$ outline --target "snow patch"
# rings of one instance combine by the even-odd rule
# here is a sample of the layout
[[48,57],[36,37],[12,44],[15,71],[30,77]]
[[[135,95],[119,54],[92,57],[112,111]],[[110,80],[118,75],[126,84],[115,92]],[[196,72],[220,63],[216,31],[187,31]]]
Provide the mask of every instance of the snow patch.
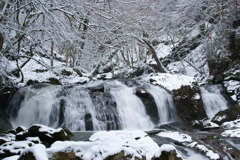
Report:
[[61,142],[59,141],[52,144],[51,148],[47,149],[47,151],[51,153],[61,151],[69,150],[73,150],[76,154],[76,156],[86,160],[95,159],[103,159],[107,157],[122,152],[120,151],[124,151],[125,155],[129,154],[135,157],[141,158],[143,156],[147,156],[145,157],[149,160],[155,155],[155,153],[159,151],[159,147],[158,146],[151,138],[147,136],[147,134],[141,131],[109,131],[111,132],[104,131],[100,131],[102,132],[97,132],[94,134],[89,138],[90,142],[73,142],[69,141]]
[[27,149],[22,152],[21,155],[23,155],[29,152],[33,153],[36,159],[37,160],[48,160],[47,154],[46,151],[46,147],[44,145],[40,144],[38,144],[34,145],[34,146]]
[[232,121],[223,123],[221,126],[222,127],[225,129],[228,129],[224,131],[221,135],[221,136],[226,137],[235,137],[240,138],[240,119],[239,119]]
[[171,91],[179,89],[183,86],[187,86],[188,85],[192,87],[196,81],[194,78],[195,77],[187,76],[178,74],[172,75],[174,74],[162,73],[158,73],[160,74],[155,74],[148,76],[147,76],[143,79],[148,82],[150,81],[151,83],[155,85],[159,85],[168,90]]
[[172,139],[182,143],[183,142],[191,142],[192,140],[191,136],[189,136],[189,135],[178,132],[166,131],[165,132],[161,132],[157,134],[158,136],[163,137],[171,138]]

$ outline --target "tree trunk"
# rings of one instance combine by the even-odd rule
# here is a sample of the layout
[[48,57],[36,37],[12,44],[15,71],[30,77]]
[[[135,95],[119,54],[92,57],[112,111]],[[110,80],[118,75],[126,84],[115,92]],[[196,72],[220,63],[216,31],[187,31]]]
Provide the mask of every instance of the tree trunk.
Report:
[[1,32],[0,35],[0,51],[1,51],[3,46],[4,38]]
[[162,64],[159,59],[158,60],[157,53],[156,54],[155,50],[151,44],[146,40],[142,39],[142,41],[146,44],[148,49],[151,53],[153,56],[153,57],[157,64],[159,71],[163,73],[167,73],[166,72]]
[[54,47],[54,41],[52,39],[51,46],[51,66],[53,69],[53,64],[54,52],[53,53]]

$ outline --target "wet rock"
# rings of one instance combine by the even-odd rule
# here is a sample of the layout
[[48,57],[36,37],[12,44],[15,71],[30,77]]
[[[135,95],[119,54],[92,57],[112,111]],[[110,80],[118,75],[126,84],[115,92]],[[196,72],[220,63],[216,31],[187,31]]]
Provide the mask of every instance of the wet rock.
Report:
[[32,79],[28,80],[26,84],[29,86],[40,82],[36,81],[38,80],[30,80]]
[[6,139],[1,139],[0,137],[0,146],[8,141],[4,140]]
[[49,159],[52,160],[81,160],[78,156],[77,158],[75,154],[72,150],[71,152],[57,152],[52,155]]
[[151,160],[182,160],[182,158],[177,156],[176,150],[172,150],[168,151],[162,151],[160,156],[159,157],[155,157]]
[[26,131],[21,131],[23,132],[19,132],[17,135],[16,133],[16,141],[23,141],[27,139],[27,137],[30,137],[32,135],[30,133]]
[[138,157],[133,157],[133,156],[126,153],[123,152],[125,151],[121,151],[121,152],[115,154],[107,157],[103,160],[133,160],[131,159],[136,160],[146,160],[146,157],[144,156],[140,157],[142,158]]
[[216,56],[216,58],[208,60],[208,64],[210,72],[211,75],[214,76],[213,81],[212,79],[213,83],[219,83],[223,82],[224,78],[223,72],[224,73],[226,71],[228,66],[230,65],[231,61],[229,58],[217,58]]
[[85,125],[86,131],[90,131],[94,130],[93,125],[92,117],[90,113],[86,113],[85,116]]
[[104,92],[104,85],[99,85],[97,86],[87,88],[92,92]]
[[9,118],[8,118],[4,112],[0,109],[0,132],[6,131],[12,129],[12,125]]
[[58,79],[54,78],[50,78],[48,79],[50,84],[57,85],[62,85],[62,84]]
[[153,123],[158,124],[159,120],[158,110],[154,99],[152,95],[146,91],[147,90],[143,88],[145,87],[140,87],[136,88],[136,94],[141,100],[146,108],[146,111],[150,118],[151,118],[152,122],[155,122]]
[[82,77],[83,75],[81,71],[79,69],[75,68],[73,70],[77,73],[79,77]]
[[[115,130],[120,128],[118,127],[120,127],[118,114],[116,101],[115,100],[112,96],[109,90],[103,85],[105,84],[100,84],[100,85],[93,87],[89,87],[88,90],[90,91],[90,95],[94,106],[95,106],[95,109],[98,114],[97,119],[103,123],[101,124],[105,124],[106,130]],[[85,116],[85,122],[87,131],[88,130],[93,129],[92,118],[93,117],[90,118],[91,115],[87,115],[89,116]]]
[[22,132],[26,130],[24,127],[20,126],[19,126],[15,129],[16,131],[16,133],[18,133]]
[[32,136],[39,137],[40,140],[46,144],[46,146],[50,145],[56,141],[62,141],[69,140],[70,133],[69,135],[69,131],[70,132],[68,129],[68,134],[63,130],[65,129],[55,129],[57,130],[41,125],[35,125],[31,126],[28,130],[28,131]]
[[204,118],[207,117],[206,113],[203,106],[202,100],[200,94],[199,88],[195,87],[187,86],[182,86],[181,88],[177,90],[173,90],[173,100],[176,107],[177,113],[179,118],[182,120],[190,121],[195,120],[199,120]]
[[64,68],[61,72],[62,75],[67,76],[71,76],[72,74],[72,72],[65,69]]
[[218,112],[213,118],[212,121],[213,122],[219,125],[220,125],[225,122],[230,121],[232,121],[240,117],[240,108],[239,104],[237,104],[223,111]]

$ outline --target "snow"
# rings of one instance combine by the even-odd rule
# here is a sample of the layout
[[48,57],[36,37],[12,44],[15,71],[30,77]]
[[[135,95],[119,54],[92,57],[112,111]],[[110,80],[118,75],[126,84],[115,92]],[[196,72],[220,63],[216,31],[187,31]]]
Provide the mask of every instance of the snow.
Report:
[[170,91],[176,90],[181,88],[182,86],[186,86],[188,85],[192,87],[195,82],[196,84],[196,80],[191,76],[182,75],[178,74],[172,75],[174,74],[164,73],[159,73],[157,74],[153,74],[149,76],[147,76],[143,79],[148,82],[151,81],[152,81],[152,84],[161,86],[166,89]]
[[191,136],[189,136],[189,135],[178,132],[168,131],[164,131],[166,132],[161,132],[157,134],[158,136],[163,137],[171,138],[172,139],[182,143],[183,142],[191,142],[192,140]]
[[8,133],[10,134],[6,134],[2,137],[0,137],[0,139],[1,139],[8,142],[10,141],[14,141],[16,136],[14,134]]
[[215,153],[211,150],[209,150],[206,146],[202,145],[198,145],[195,147],[206,153],[206,156],[210,158],[210,159],[214,159],[215,160],[220,158],[220,156],[216,153]]
[[187,145],[188,146],[192,148],[195,148],[205,153],[207,157],[208,157],[213,160],[219,159],[220,158],[219,154],[215,153],[211,150],[210,150],[205,146],[197,143],[197,142],[193,142]]
[[161,153],[164,151],[171,152],[169,151],[175,150],[177,154],[176,157],[181,158],[183,157],[177,152],[177,150],[173,145],[169,144],[163,144],[160,148],[158,152],[156,154],[155,152],[155,157],[160,157]]
[[227,89],[228,92],[232,94],[234,94],[230,97],[235,101],[238,101],[240,105],[240,99],[237,99],[237,94],[240,94],[237,92],[240,92],[239,87],[240,89],[240,82],[238,81],[232,80],[228,80],[230,81],[224,81],[224,85]]
[[203,124],[204,128],[217,128],[220,126],[218,124],[214,123],[209,120],[210,121],[204,121]]
[[35,144],[29,141],[9,141],[11,142],[7,142],[0,146],[0,153],[4,153],[4,150],[7,150],[11,152],[11,153],[15,153],[16,154],[23,151],[28,148],[30,147],[28,146],[33,146],[31,145]]
[[208,64],[206,60],[205,54],[201,54],[203,53],[204,46],[203,45],[199,45],[196,49],[192,50],[185,58],[175,62],[170,63],[167,67],[170,72],[173,73],[179,73],[190,76],[195,77],[197,80],[202,81],[206,81],[209,77],[209,69]]
[[216,121],[220,121],[219,122],[226,118],[228,116],[225,115],[221,115],[223,116],[217,116],[213,119]]
[[202,97],[199,95],[201,94],[197,93],[193,96],[193,99],[198,100]]
[[170,45],[166,45],[162,43],[161,43],[157,46],[156,51],[158,58],[163,58],[171,54],[172,53],[171,50],[172,52],[172,47]]
[[20,156],[19,155],[15,155],[15,156],[8,157],[3,159],[4,160],[18,160]]
[[222,127],[225,129],[226,129],[221,135],[221,136],[226,137],[235,137],[240,138],[240,119],[239,119],[232,121],[223,123],[221,126]]
[[38,144],[34,145],[34,146],[27,149],[22,152],[21,155],[23,155],[29,152],[33,153],[35,158],[37,159],[35,160],[48,160],[48,157],[46,151],[46,147],[44,145],[40,144]]
[[69,150],[73,150],[76,154],[79,157],[86,160],[93,159],[103,159],[111,155],[112,155],[122,152],[120,151],[124,151],[125,155],[128,154],[132,155],[134,157],[139,157],[139,158],[145,155],[146,155],[146,158],[150,160],[159,149],[158,145],[149,137],[148,138],[147,134],[142,131],[108,131],[110,132],[105,131],[101,131],[94,134],[89,138],[90,142],[69,142],[71,141],[65,142],[67,141],[63,142],[58,141],[53,144],[52,145],[50,149],[47,149],[48,152],[53,152]]
[[[66,66],[65,63],[55,60],[54,59],[53,68],[45,67],[46,66],[50,66],[50,61],[49,59],[44,57],[40,57],[36,55],[34,55],[30,61],[22,68],[22,71],[24,75],[24,83],[18,83],[19,82],[21,77],[19,78],[14,77],[10,77],[12,81],[17,82],[19,87],[25,86],[29,79],[30,80],[41,82],[47,82],[49,78],[53,78],[53,77],[59,80],[63,84],[83,83],[89,82],[89,78],[85,76],[81,77],[75,72],[73,68],[69,67]],[[16,62],[14,61],[8,61],[9,64],[5,67],[8,72],[10,72],[16,69]],[[64,70],[71,72],[71,75],[67,76],[62,74],[63,69]],[[22,58],[19,63],[20,65],[26,61],[27,60],[26,58]],[[37,62],[41,62],[41,64],[39,63]]]
[[57,132],[59,132],[63,129],[60,128],[56,129],[54,129],[50,127],[48,127],[44,125],[38,124],[34,124],[34,126],[39,126],[40,127],[39,131],[42,132],[47,132],[51,134],[53,134]]

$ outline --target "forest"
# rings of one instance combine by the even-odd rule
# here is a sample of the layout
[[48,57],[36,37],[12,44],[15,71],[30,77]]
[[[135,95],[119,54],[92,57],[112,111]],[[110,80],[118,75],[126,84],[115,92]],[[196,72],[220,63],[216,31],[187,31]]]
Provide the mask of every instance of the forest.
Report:
[[23,159],[60,159],[64,157],[75,159],[114,159],[167,159],[173,157],[177,160],[188,159],[222,159],[227,160],[240,159],[240,53],[240,0],[0,0],[0,159],[10,160]]

